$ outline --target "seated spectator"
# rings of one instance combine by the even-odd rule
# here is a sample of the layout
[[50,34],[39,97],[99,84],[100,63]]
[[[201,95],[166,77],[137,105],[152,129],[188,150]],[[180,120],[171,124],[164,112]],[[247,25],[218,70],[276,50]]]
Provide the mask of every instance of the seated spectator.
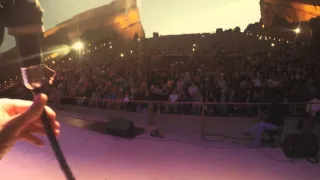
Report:
[[168,104],[166,107],[166,111],[169,112],[169,108],[172,108],[176,114],[177,110],[177,104],[174,104],[179,100],[179,96],[176,90],[172,90],[174,91],[169,95],[169,100],[171,104]]
[[198,94],[199,90],[195,83],[193,81],[191,85],[188,89],[189,96],[193,98],[194,99],[197,94]]
[[318,113],[320,110],[320,97],[316,97],[309,101],[309,104],[306,105],[306,112],[308,116],[303,122],[303,124],[301,128],[303,132],[311,132],[313,131],[313,127],[315,123],[317,111]]
[[261,134],[267,130],[271,131],[275,131],[279,130],[280,127],[283,126],[284,122],[284,117],[283,108],[279,103],[279,102],[278,98],[274,98],[274,99],[268,110],[268,117],[263,121],[255,125],[246,132],[243,134],[246,136],[252,134],[254,137],[252,147],[256,147],[254,148],[260,147],[261,143]]

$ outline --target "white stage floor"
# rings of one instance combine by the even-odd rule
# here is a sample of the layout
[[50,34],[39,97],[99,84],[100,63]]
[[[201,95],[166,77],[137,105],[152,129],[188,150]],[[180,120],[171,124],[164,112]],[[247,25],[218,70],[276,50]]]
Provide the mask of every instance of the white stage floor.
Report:
[[[192,144],[173,141],[175,139],[186,139],[172,134],[168,134],[165,140],[151,138],[145,134],[139,135],[135,140],[128,140],[117,138],[94,132],[76,128],[66,124],[62,124],[61,135],[59,138],[65,154],[77,180],[194,180],[309,180],[318,180],[320,176],[320,164],[311,164],[303,160],[299,160],[292,162],[281,162],[289,160],[283,154],[281,149],[266,148],[256,149],[249,149],[241,145],[237,145],[229,141],[217,142],[201,142],[197,137],[190,137],[188,141]],[[34,180],[64,180],[65,178],[61,172],[52,152],[49,147],[41,148],[37,148],[25,143],[19,143],[7,156],[0,161],[0,180],[19,180],[23,179]]]

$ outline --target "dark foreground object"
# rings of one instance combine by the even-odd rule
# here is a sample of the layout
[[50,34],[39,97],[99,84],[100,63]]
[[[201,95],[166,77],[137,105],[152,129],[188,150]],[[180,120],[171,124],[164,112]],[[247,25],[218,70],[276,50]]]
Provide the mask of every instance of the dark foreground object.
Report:
[[158,128],[154,130],[150,133],[150,136],[158,138],[165,138],[160,132],[160,131]]
[[106,125],[105,132],[108,134],[124,138],[134,138],[135,136],[135,128],[134,124],[131,120],[122,118],[111,118],[111,120],[106,123]]
[[74,118],[68,118],[68,120],[64,121],[66,123],[76,127],[88,130],[111,135],[123,138],[127,138],[131,139],[144,132],[144,128],[136,127],[134,125],[133,121],[123,118],[109,118],[109,121],[105,122],[95,122]]
[[300,133],[298,134],[291,134],[286,137],[283,142],[283,151],[287,157],[296,157],[311,158],[315,158],[315,162],[317,162],[317,155],[319,151],[319,143],[318,139],[316,135],[312,133]]

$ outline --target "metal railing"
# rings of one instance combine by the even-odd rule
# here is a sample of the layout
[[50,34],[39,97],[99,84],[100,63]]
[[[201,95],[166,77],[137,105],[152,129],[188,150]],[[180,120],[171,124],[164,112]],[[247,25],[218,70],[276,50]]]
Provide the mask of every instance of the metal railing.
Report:
[[[216,136],[216,134],[210,133],[210,131],[219,132],[222,127],[221,122],[227,123],[231,121],[236,122],[234,117],[238,118],[243,117],[241,119],[250,123],[251,124],[263,120],[264,113],[268,108],[271,103],[228,103],[206,102],[176,102],[154,101],[125,100],[113,99],[107,99],[75,97],[63,97],[53,106],[67,105],[67,104],[75,106],[96,109],[109,112],[111,117],[111,111],[122,112],[132,112],[145,113],[146,117],[143,124],[147,125],[148,131],[159,127],[159,123],[164,120],[162,116],[157,116],[157,114],[164,115],[168,114],[173,115],[186,115],[193,116],[192,120],[199,121],[201,125],[200,133],[201,139],[206,140],[210,136]],[[300,117],[305,114],[307,103],[301,103],[295,102],[293,103],[282,103],[286,117]],[[208,118],[211,117],[220,117],[223,116],[229,117],[226,122],[224,118]],[[120,113],[122,114],[116,114],[128,118],[129,114]],[[81,111],[81,113],[86,114],[88,112]],[[185,118],[176,117],[181,120]],[[295,123],[295,121],[290,121],[290,123]],[[293,120],[298,118],[289,118]],[[218,127],[216,123],[220,122]],[[181,128],[180,125],[176,128]],[[251,119],[246,117],[250,117],[254,119]],[[210,120],[216,120],[213,122]],[[227,133],[223,131],[223,134]]]
[[[145,112],[158,113],[164,114],[181,115],[206,116],[211,116],[215,117],[219,116],[238,117],[260,117],[268,108],[271,103],[245,102],[228,102],[224,103],[218,102],[180,102],[158,101],[136,100],[107,99],[94,98],[76,97],[62,97],[55,105],[61,104],[63,105],[67,104],[75,106],[79,106],[91,108],[96,108],[109,111]],[[283,106],[283,110],[286,117],[293,117],[301,115],[301,113],[305,113],[306,105],[310,103],[307,102],[292,102],[288,103],[281,103]]]

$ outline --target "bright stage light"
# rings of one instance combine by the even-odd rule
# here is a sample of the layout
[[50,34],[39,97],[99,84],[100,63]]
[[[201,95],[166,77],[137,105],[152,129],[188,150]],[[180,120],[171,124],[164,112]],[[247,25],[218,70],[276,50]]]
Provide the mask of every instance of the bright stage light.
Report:
[[293,31],[297,34],[299,34],[301,31],[299,27],[297,28]]
[[72,49],[77,50],[82,50],[84,48],[84,44],[81,42],[79,41],[77,42],[72,45]]

